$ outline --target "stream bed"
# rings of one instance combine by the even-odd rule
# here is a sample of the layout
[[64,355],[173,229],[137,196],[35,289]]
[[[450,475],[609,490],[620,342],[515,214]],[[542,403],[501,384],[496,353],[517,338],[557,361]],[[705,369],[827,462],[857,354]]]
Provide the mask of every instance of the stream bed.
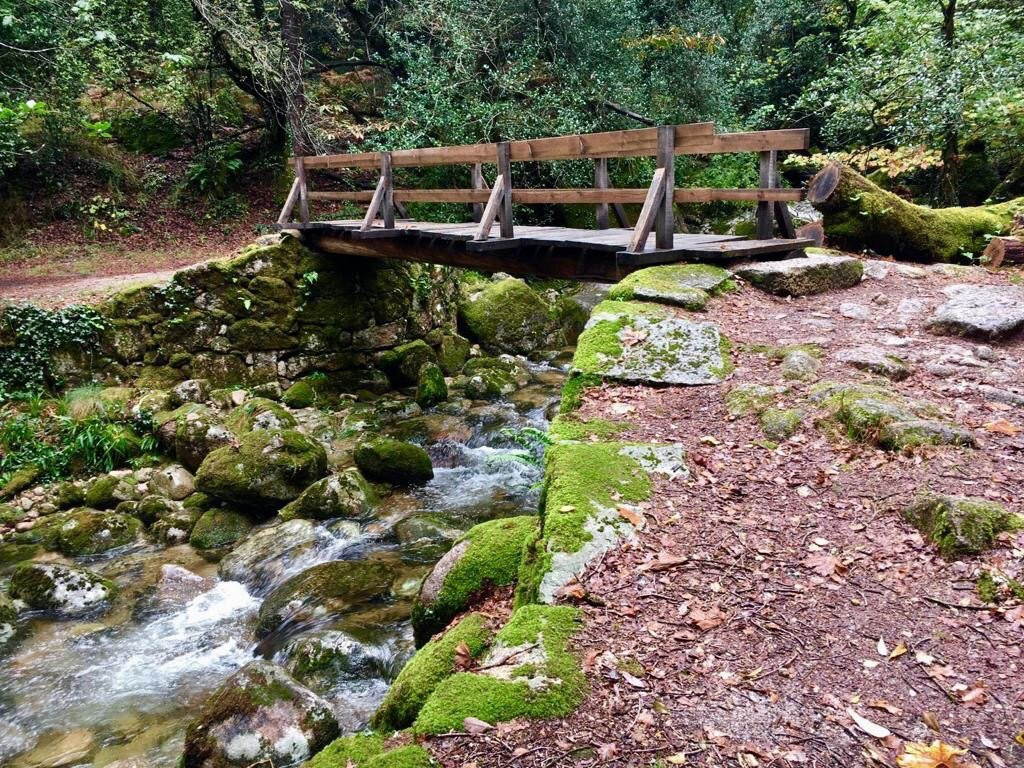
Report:
[[[545,430],[565,377],[561,363],[531,364],[532,383],[505,399],[474,406],[460,414],[428,411],[417,419],[395,422],[381,431],[425,445],[434,463],[434,479],[424,486],[384,495],[370,520],[272,520],[259,527],[219,564],[206,561],[187,544],[172,547],[138,544],[76,561],[117,582],[121,590],[111,611],[101,617],[61,621],[35,616],[0,663],[0,764],[14,768],[56,768],[60,766],[159,768],[178,764],[186,726],[206,697],[236,670],[260,655],[288,668],[299,644],[344,636],[360,644],[358,669],[303,681],[331,704],[344,733],[362,729],[414,648],[409,615],[420,581],[460,532],[483,520],[537,512],[541,474],[536,447],[531,461],[515,460],[511,453],[521,450],[514,437],[525,428]],[[290,577],[322,562],[367,559],[392,564],[392,598],[339,614],[322,615],[289,624],[286,631],[259,639],[255,627],[259,607],[268,593]],[[423,424],[440,423],[443,428],[423,431]]]

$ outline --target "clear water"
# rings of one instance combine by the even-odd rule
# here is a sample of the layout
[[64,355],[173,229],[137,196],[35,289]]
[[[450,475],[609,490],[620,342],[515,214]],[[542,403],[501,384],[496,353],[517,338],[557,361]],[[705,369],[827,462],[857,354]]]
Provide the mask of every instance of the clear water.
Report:
[[[539,468],[507,459],[508,450],[518,448],[500,428],[547,427],[543,406],[519,410],[505,402],[488,408],[482,416],[467,414],[469,438],[461,442],[444,441],[427,447],[437,461],[434,480],[426,486],[388,497],[375,519],[356,528],[346,521],[317,523],[314,539],[275,553],[270,568],[248,584],[218,579],[216,566],[205,563],[187,546],[161,550],[150,545],[87,564],[123,585],[115,610],[105,616],[81,621],[32,620],[24,636],[0,662],[0,765],[27,766],[21,753],[48,745],[69,734],[94,744],[82,766],[102,767],[120,759],[143,758],[141,765],[174,766],[180,754],[184,728],[201,701],[226,678],[258,654],[284,661],[283,644],[271,648],[257,643],[252,624],[263,596],[290,576],[316,564],[339,559],[394,558],[396,583],[412,584],[429,569],[430,561],[415,566],[401,560],[392,527],[407,515],[439,512],[466,528],[481,520],[536,511]],[[376,678],[331,680],[318,691],[334,705],[343,729],[360,729],[387,691],[388,682],[412,651],[411,631],[407,618],[412,597],[407,594],[390,604],[335,618],[335,625],[368,640],[382,674]],[[162,567],[170,563],[210,580],[200,594],[160,600],[156,586]],[[557,397],[558,385],[550,378],[550,399]],[[298,634],[321,626],[298,627]]]

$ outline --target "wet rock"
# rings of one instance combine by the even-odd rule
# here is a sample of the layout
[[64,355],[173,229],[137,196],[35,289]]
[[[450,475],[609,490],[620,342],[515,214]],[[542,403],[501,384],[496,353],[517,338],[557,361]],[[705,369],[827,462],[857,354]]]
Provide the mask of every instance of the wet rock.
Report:
[[84,494],[85,505],[97,509],[112,509],[125,501],[137,500],[140,495],[136,484],[117,474],[110,474],[99,477],[90,484]]
[[245,666],[230,678],[207,699],[194,720],[187,726],[182,761],[182,768],[247,768],[254,765],[295,765],[309,758],[337,737],[339,730],[337,721],[329,704],[288,676],[285,672],[269,662],[258,660]]
[[429,456],[424,449],[418,446],[387,438],[375,438],[359,445],[355,450],[354,457],[356,464],[367,478],[397,485],[413,485],[424,484],[433,478],[433,470]]
[[417,403],[424,408],[434,405],[447,399],[448,395],[448,390],[442,369],[435,363],[428,362],[423,364],[419,372],[415,398]]
[[737,268],[736,274],[762,290],[778,295],[800,296],[817,294],[832,290],[852,287],[860,283],[863,275],[863,264],[859,259],[825,252],[809,252],[806,257],[751,264]]
[[60,618],[71,618],[91,613],[107,606],[117,592],[115,584],[82,567],[70,565],[32,563],[19,566],[12,574],[8,589],[11,597],[23,601],[30,609],[50,612]]
[[392,569],[387,563],[367,561],[333,561],[314,566],[292,577],[268,594],[260,608],[256,631],[260,637],[294,628],[299,629],[303,624],[321,617],[337,614],[388,595],[392,579]]
[[[404,547],[406,561],[417,559],[423,562],[433,562],[451,548],[455,540],[462,536],[463,532],[444,516],[429,514],[412,515],[397,523],[394,530],[396,538]],[[410,550],[418,557],[410,557]]]
[[194,548],[215,557],[224,553],[244,537],[252,527],[252,523],[244,515],[228,509],[216,508],[205,511],[197,520],[190,533],[189,542]]
[[186,404],[171,412],[158,414],[154,418],[157,434],[162,444],[166,447],[190,470],[196,470],[206,456],[215,449],[233,444],[236,439],[234,434],[220,422],[218,414],[212,409],[202,405]]
[[603,377],[627,382],[693,385],[718,383],[732,367],[726,349],[728,343],[713,323],[692,321],[675,315],[671,310],[660,305],[631,302],[606,301],[597,306],[580,338],[573,365],[577,375]]
[[255,530],[221,560],[219,566],[219,574],[222,579],[237,581],[251,587],[262,587],[280,580],[281,576],[292,562],[300,561],[304,552],[308,551],[318,540],[317,525],[310,520],[294,519],[275,525],[271,525]]
[[862,345],[841,350],[836,355],[836,360],[850,365],[855,368],[886,377],[894,381],[901,381],[909,377],[911,372],[909,366],[898,357],[889,353],[883,348],[870,345]]
[[49,734],[40,739],[39,745],[30,751],[20,756],[11,763],[11,768],[60,768],[87,763],[91,755],[99,748],[92,732],[87,729],[80,728],[59,734]]
[[464,370],[465,379],[463,383],[463,388],[466,396],[474,400],[493,400],[512,393],[517,389],[517,383],[516,376],[510,365],[497,358],[474,358],[466,363]]
[[172,400],[175,405],[180,405],[188,403],[203,403],[209,399],[210,389],[209,381],[202,379],[189,379],[178,384],[171,389],[171,394]]
[[160,572],[157,583],[155,597],[159,606],[164,609],[183,606],[196,597],[214,588],[215,582],[211,579],[200,576],[179,565],[167,563],[161,566]]
[[350,469],[343,472],[331,475],[311,485],[303,491],[299,497],[281,509],[279,515],[282,520],[301,518],[324,520],[342,517],[349,518],[364,518],[371,512],[374,493],[358,470]]
[[179,511],[174,511],[166,514],[151,525],[150,530],[152,536],[157,542],[166,546],[176,546],[190,541],[193,529],[200,516],[199,512],[187,511],[183,508]]
[[237,446],[225,446],[210,453],[199,468],[196,477],[196,486],[202,492],[231,503],[250,507],[259,512],[275,512],[287,503],[297,498],[307,486],[325,476],[327,472],[327,458],[324,448],[318,443],[296,431],[258,430],[242,436]]
[[459,318],[469,337],[488,349],[515,354],[528,354],[542,348],[550,335],[556,330],[556,318],[546,302],[522,280],[514,277],[487,284],[482,290],[470,295],[460,308]]
[[961,284],[946,287],[942,291],[949,297],[927,321],[927,329],[935,334],[968,336],[975,338],[995,340],[1006,337],[1024,328],[1024,290],[1017,287],[984,285]]
[[379,400],[375,403],[373,411],[374,420],[379,424],[388,424],[401,421],[418,416],[422,413],[421,407],[412,399],[400,397],[394,397]]
[[301,637],[292,642],[285,651],[288,660],[285,668],[303,684],[316,688],[328,688],[340,678],[371,678],[385,676],[388,658],[385,649],[362,642],[346,632],[328,630]]
[[785,380],[809,380],[816,377],[819,364],[817,358],[805,349],[797,348],[791,350],[786,353],[780,365],[780,372]]
[[274,430],[293,429],[297,423],[293,414],[286,408],[272,400],[264,398],[252,398],[234,410],[225,421],[225,425],[236,435],[242,435],[248,432],[260,430]]
[[998,534],[1015,526],[1024,524],[1024,518],[1010,514],[1002,505],[985,499],[945,495],[925,494],[902,510],[902,516],[938,547],[940,554],[947,558],[978,554],[992,547]]
[[175,501],[181,501],[193,493],[195,488],[194,476],[185,467],[176,464],[159,468],[153,472],[148,482],[149,491]]

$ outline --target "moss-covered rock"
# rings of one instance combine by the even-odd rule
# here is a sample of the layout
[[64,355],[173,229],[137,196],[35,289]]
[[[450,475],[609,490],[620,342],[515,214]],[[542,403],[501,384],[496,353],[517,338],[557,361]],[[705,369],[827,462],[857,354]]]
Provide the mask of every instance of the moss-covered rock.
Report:
[[43,534],[46,538],[43,545],[73,557],[97,554],[133,543],[137,540],[142,529],[142,523],[135,517],[111,511],[100,511],[88,508],[77,508],[56,516],[47,522],[48,531]]
[[162,412],[154,415],[153,420],[157,435],[164,447],[175,456],[190,470],[195,471],[209,453],[218,448],[233,444],[236,438],[233,432],[221,423],[219,414],[207,406],[195,404],[186,404],[170,412]]
[[[295,519],[279,523],[258,527],[219,561],[218,574],[222,580],[240,582],[256,592],[263,592],[282,581],[293,572],[294,565],[301,562],[304,554],[312,549],[317,542],[322,540],[322,532],[312,520]],[[331,536],[339,542],[345,539],[346,526],[335,524],[331,526]],[[358,534],[358,525],[351,523],[356,529]]]
[[801,410],[793,409],[767,408],[759,414],[759,423],[763,432],[768,439],[774,442],[781,442],[794,435],[799,428],[802,418]]
[[201,491],[224,501],[245,506],[260,512],[274,512],[298,497],[307,486],[325,476],[327,471],[326,451],[319,443],[294,430],[258,430],[242,436],[236,445],[226,446],[209,453],[196,473],[196,487]]
[[418,379],[420,370],[426,363],[436,363],[436,356],[433,349],[422,339],[418,339],[398,346],[382,355],[379,362],[382,368],[392,376],[400,383],[409,384],[415,384]]
[[469,337],[488,349],[515,354],[528,354],[542,347],[555,329],[555,317],[547,303],[521,279],[508,278],[487,285],[480,291],[470,295],[460,309],[459,318]]
[[438,562],[423,583],[412,613],[414,635],[418,645],[423,643],[469,606],[474,598],[486,588],[510,585],[516,581],[525,545],[536,536],[539,520],[532,516],[520,516],[481,523],[470,529]]
[[[164,517],[184,514],[185,510],[181,503],[155,494],[149,494],[131,505],[131,514],[141,520],[144,524],[149,525]],[[117,511],[121,510],[120,505]]]
[[453,375],[459,373],[469,357],[471,342],[463,336],[453,333],[443,333],[440,337],[437,348],[437,361],[446,375]]
[[174,501],[182,501],[194,493],[195,485],[194,476],[183,465],[171,464],[154,470],[148,481],[148,491]]
[[[17,619],[17,611],[11,599],[7,594],[0,592],[0,629],[5,625],[11,626]],[[3,629],[0,630],[0,638],[5,634]],[[2,646],[2,640],[0,640],[0,646]]]
[[259,660],[249,663],[230,678],[208,698],[186,730],[181,768],[246,768],[253,765],[295,765],[314,755],[338,736],[339,727],[330,704],[290,678],[284,671],[267,661]]
[[252,523],[243,515],[233,510],[222,508],[216,508],[205,511],[198,519],[190,532],[189,542],[195,549],[214,554],[221,554],[229,549],[243,538],[252,529]]
[[363,679],[384,677],[389,659],[385,648],[366,643],[345,632],[333,630],[326,630],[303,636],[290,643],[285,652],[288,672],[299,681],[315,690],[329,691],[340,679]]
[[549,428],[549,436],[556,442],[567,442],[590,441],[613,438],[630,429],[632,424],[622,421],[612,421],[600,419],[580,419],[571,414],[561,414],[552,421]]
[[757,384],[737,384],[725,396],[726,409],[731,419],[751,414],[758,415],[771,406],[777,398],[786,392],[786,387],[768,386]]
[[400,730],[412,725],[423,705],[441,681],[455,673],[456,648],[464,643],[473,658],[478,657],[490,643],[493,634],[486,617],[478,613],[469,613],[441,636],[432,640],[422,647],[402,669],[371,721],[374,728],[386,731]]
[[464,718],[473,717],[493,724],[521,717],[544,718],[563,716],[574,710],[583,699],[586,683],[579,662],[568,648],[569,640],[579,629],[579,611],[569,606],[527,605],[516,610],[482,661],[480,671],[458,673],[441,681],[421,709],[412,730],[420,734],[438,734],[462,729]]
[[610,289],[607,298],[613,300],[629,300],[638,299],[679,306],[689,310],[703,310],[710,296],[736,288],[728,271],[719,267],[702,264],[677,264],[646,268],[632,273]]
[[32,563],[20,566],[12,573],[9,586],[9,593],[13,598],[24,601],[29,608],[49,612],[59,617],[76,617],[106,608],[117,592],[115,584],[84,568],[70,565]]
[[371,733],[362,733],[340,738],[333,742],[306,764],[305,768],[429,768],[436,765],[427,750],[420,746],[408,744],[389,748],[383,735]]
[[437,364],[429,362],[423,365],[419,372],[415,399],[420,406],[425,408],[446,400],[448,396],[448,390],[443,371]]
[[356,519],[365,517],[371,512],[375,498],[375,493],[357,469],[349,469],[320,480],[306,488],[299,497],[282,508],[279,515],[282,520],[301,518],[321,520],[343,517]]
[[419,446],[387,438],[379,437],[362,443],[355,449],[354,458],[357,465],[368,479],[399,485],[414,485],[426,483],[433,478],[433,468],[428,454]]
[[60,509],[68,509],[73,507],[82,505],[85,501],[85,493],[84,489],[80,484],[70,481],[66,481],[59,484],[56,488],[53,495],[53,503]]
[[325,613],[336,613],[385,596],[389,594],[393,577],[390,567],[386,563],[370,561],[333,561],[314,566],[292,577],[271,592],[260,607],[256,632],[263,637],[277,630],[286,621],[293,626]]
[[902,510],[903,517],[936,545],[942,557],[951,558],[978,554],[992,547],[998,534],[1015,527],[1021,527],[1024,523],[999,504],[985,499],[942,495],[924,495]]
[[496,364],[492,365],[474,364],[483,361],[493,361],[498,362],[496,358],[478,358],[470,361],[465,365],[471,369],[466,371],[463,386],[466,397],[476,400],[493,400],[512,393],[516,390],[517,384],[514,374],[504,366]]
[[239,435],[258,430],[278,430],[293,429],[297,423],[295,417],[283,406],[272,400],[264,398],[251,398],[240,406],[234,409],[224,421],[225,425],[235,434]]
[[288,389],[283,392],[281,398],[282,402],[289,407],[299,409],[313,406],[317,400],[317,392],[312,383],[308,380],[300,380],[291,385]]
[[863,275],[863,264],[859,259],[838,253],[808,248],[807,257],[757,263],[741,266],[735,273],[758,288],[773,294],[788,296],[801,296],[818,294],[831,290],[846,288],[859,284]]
[[27,489],[33,486],[40,477],[41,473],[40,469],[34,464],[28,464],[16,470],[8,477],[7,481],[0,490],[0,499],[5,499],[10,498]]

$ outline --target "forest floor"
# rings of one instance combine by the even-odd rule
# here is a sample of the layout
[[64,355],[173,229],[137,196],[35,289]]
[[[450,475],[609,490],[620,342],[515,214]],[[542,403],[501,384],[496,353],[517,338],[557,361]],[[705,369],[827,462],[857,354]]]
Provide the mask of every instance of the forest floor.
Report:
[[[750,288],[713,300],[706,314],[732,340],[736,370],[718,387],[607,386],[588,392],[579,416],[632,423],[622,441],[682,443],[688,450],[689,476],[657,480],[640,533],[587,569],[575,593],[585,624],[575,643],[590,686],[585,702],[568,718],[536,722],[512,721],[480,734],[443,737],[429,743],[434,756],[449,768],[585,766],[893,766],[908,742],[940,741],[970,751],[955,762],[905,763],[920,768],[1024,766],[1024,605],[1009,597],[999,607],[979,601],[975,583],[983,570],[1021,579],[1024,574],[1024,530],[1000,535],[993,549],[977,557],[946,561],[899,513],[922,490],[987,498],[1024,514],[1024,336],[989,345],[927,333],[923,323],[952,283],[1018,283],[1020,275],[889,265],[888,274],[850,289],[797,299],[780,299]],[[863,382],[874,379],[835,358],[840,349],[871,344],[893,352],[910,365],[910,377],[885,385],[908,398],[927,401],[976,437],[977,447],[929,446],[900,454],[848,439],[809,396],[813,381],[784,381],[771,350],[794,344],[815,344],[821,351],[816,381]],[[730,417],[723,396],[735,385],[786,386],[776,404],[803,412],[800,430],[777,446],[766,443],[755,414]]]

